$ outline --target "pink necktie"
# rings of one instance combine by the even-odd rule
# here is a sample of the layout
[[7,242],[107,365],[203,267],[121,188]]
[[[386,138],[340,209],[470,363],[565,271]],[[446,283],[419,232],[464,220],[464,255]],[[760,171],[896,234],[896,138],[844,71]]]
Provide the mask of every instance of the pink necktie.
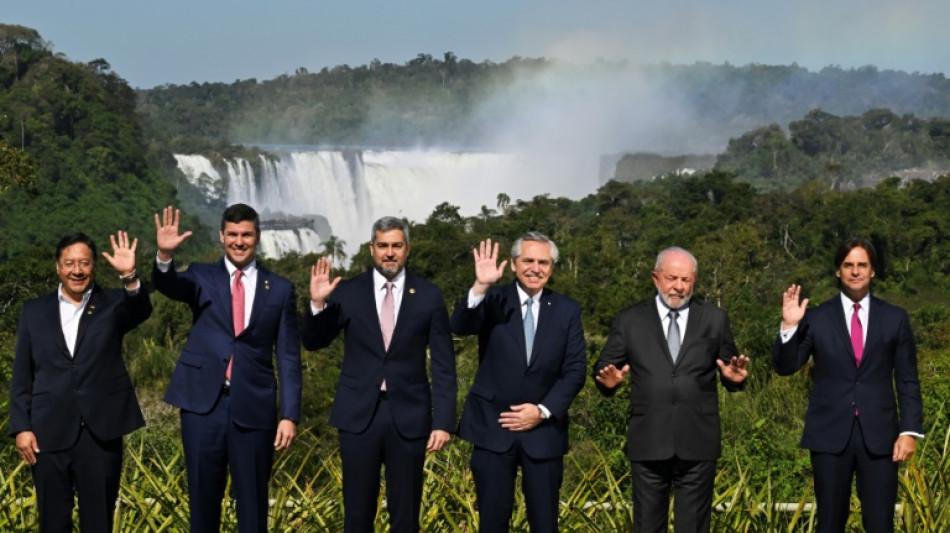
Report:
[[863,328],[859,316],[860,304],[855,303],[851,321],[851,343],[855,356],[857,366],[860,366],[862,360],[864,347],[863,332]]
[[[232,315],[235,337],[239,336],[243,331],[245,327],[245,293],[243,284],[240,278],[245,274],[240,270],[236,270],[232,290]],[[233,353],[226,370],[226,379],[230,380],[233,362]]]
[[380,321],[385,349],[388,350],[389,348],[394,329],[395,316],[394,307],[394,298],[392,292],[393,282],[386,282],[385,285],[386,292],[382,302],[380,314]]

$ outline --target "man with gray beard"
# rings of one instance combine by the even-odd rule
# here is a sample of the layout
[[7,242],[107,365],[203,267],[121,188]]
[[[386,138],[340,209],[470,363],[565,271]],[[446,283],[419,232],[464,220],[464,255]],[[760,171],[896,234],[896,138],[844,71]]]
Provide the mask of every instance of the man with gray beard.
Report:
[[728,391],[743,390],[749,359],[737,353],[726,312],[713,305],[692,298],[698,267],[695,257],[683,248],[671,247],[659,253],[652,276],[658,294],[623,310],[616,317],[593,374],[599,390],[606,396],[613,395],[622,381],[630,375],[630,404],[626,451],[632,467],[635,533],[665,533],[668,529],[669,501],[671,489],[674,497],[675,532],[709,532],[716,462],[721,453],[719,412],[716,376]]

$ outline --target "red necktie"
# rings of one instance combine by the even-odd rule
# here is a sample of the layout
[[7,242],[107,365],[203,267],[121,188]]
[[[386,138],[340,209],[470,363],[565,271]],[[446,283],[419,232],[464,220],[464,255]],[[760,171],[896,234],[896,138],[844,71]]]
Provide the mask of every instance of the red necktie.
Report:
[[383,299],[380,312],[380,322],[385,349],[388,350],[394,330],[395,315],[394,308],[394,299],[392,291],[393,286],[393,282],[385,282],[385,288],[386,292]]
[[[235,337],[239,336],[243,331],[245,327],[245,293],[243,284],[240,278],[245,274],[240,270],[236,269],[232,289],[232,315]],[[226,370],[226,379],[230,380],[233,362],[233,353]]]
[[862,360],[864,347],[863,330],[859,315],[859,311],[861,308],[860,304],[854,303],[853,312],[851,320],[851,342],[855,357],[857,366],[860,366]]

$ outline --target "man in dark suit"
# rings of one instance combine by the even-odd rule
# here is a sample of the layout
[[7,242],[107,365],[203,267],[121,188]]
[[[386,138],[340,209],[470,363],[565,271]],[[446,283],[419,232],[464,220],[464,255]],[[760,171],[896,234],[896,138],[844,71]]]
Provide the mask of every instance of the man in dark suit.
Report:
[[[169,382],[164,400],[181,409],[181,428],[188,480],[192,533],[219,532],[222,500],[229,466],[240,532],[267,532],[268,486],[274,450],[287,449],[296,435],[296,425],[300,418],[301,388],[301,365],[295,292],[292,283],[256,263],[255,253],[260,240],[259,216],[253,208],[242,203],[226,208],[220,226],[220,238],[226,257],[214,264],[192,263],[186,271],[177,271],[172,254],[192,232],[179,233],[180,211],[166,206],[161,218],[155,214],[158,252],[152,275],[155,288],[167,297],[189,304],[193,314],[193,327]],[[273,373],[276,359],[277,379]]]
[[135,273],[137,238],[130,245],[127,233],[120,231],[110,238],[113,254],[102,253],[119,275],[126,290],[103,289],[94,283],[96,272],[96,248],[94,242],[81,232],[63,237],[56,248],[56,269],[61,282],[58,291],[24,303],[20,317],[10,391],[10,434],[14,436],[19,456],[32,466],[41,532],[71,532],[74,489],[79,499],[80,524],[82,532],[111,532],[122,464],[122,436],[145,425],[121,352],[123,336],[150,316],[152,307],[147,293]]
[[726,312],[715,306],[692,298],[698,267],[695,257],[683,248],[671,247],[659,253],[652,276],[658,295],[622,310],[614,320],[609,336],[593,371],[599,391],[611,396],[626,376],[630,376],[630,404],[626,453],[631,462],[633,485],[634,533],[658,533],[667,531],[671,486],[674,498],[675,532],[709,532],[716,462],[721,452],[717,378],[729,392],[742,389],[747,375],[748,358],[738,355]]
[[893,517],[897,491],[897,464],[910,458],[916,447],[916,438],[922,438],[922,401],[917,370],[915,343],[906,311],[870,295],[870,288],[877,260],[875,249],[868,240],[852,238],[840,244],[835,256],[835,266],[841,292],[818,307],[807,310],[808,298],[799,302],[802,287],[792,284],[783,296],[782,327],[773,349],[773,364],[779,375],[793,374],[813,357],[814,386],[806,415],[801,447],[811,450],[819,532],[843,532],[849,515],[852,478],[856,476],[864,529],[870,533],[894,531]]
[[[341,283],[341,278],[330,279],[331,261],[322,257],[312,269],[310,287],[311,305],[304,318],[303,343],[310,351],[327,346],[341,331],[345,331],[344,356],[329,423],[338,429],[343,472],[344,530],[348,533],[373,531],[380,481],[380,468],[385,465],[387,500],[392,533],[417,533],[419,526],[425,452],[444,449],[454,425],[457,387],[454,354],[442,290],[405,269],[410,250],[408,225],[400,219],[385,216],[373,224],[370,251],[375,268]],[[426,372],[426,359],[430,359],[431,387]]]
[[568,408],[584,384],[587,359],[579,303],[546,287],[559,254],[555,243],[541,233],[529,232],[516,239],[511,250],[511,267],[517,282],[501,287],[492,285],[502,277],[507,260],[498,264],[498,244],[483,240],[474,251],[476,279],[466,298],[459,303],[451,318],[452,330],[459,335],[479,335],[479,366],[465,403],[459,426],[459,435],[473,444],[471,467],[475,481],[480,519],[479,531],[495,533],[508,530],[513,509],[515,479],[519,466],[522,472],[522,484],[530,527],[533,532],[554,532],[558,531],[559,491],[563,477],[563,457],[568,451]]

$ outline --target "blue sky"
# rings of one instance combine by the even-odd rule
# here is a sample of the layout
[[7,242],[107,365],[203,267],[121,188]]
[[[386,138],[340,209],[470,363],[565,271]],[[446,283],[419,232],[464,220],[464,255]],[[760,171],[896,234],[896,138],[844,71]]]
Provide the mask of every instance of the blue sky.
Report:
[[166,0],[150,2],[138,0],[8,0],[0,11],[0,22],[34,27],[60,53],[77,62],[103,57],[134,87],[147,88],[162,84],[272,78],[304,67],[311,71],[342,64],[359,65],[375,59],[402,64],[422,52],[441,57],[446,50],[475,61],[502,61],[514,55],[588,61],[599,58],[645,63],[664,61],[675,63],[712,62],[783,64],[797,63],[814,71],[830,64],[847,68],[874,65],[881,69],[947,73],[950,68],[950,3],[946,0],[809,0],[778,2],[771,0],[531,0],[432,1],[359,0],[337,1],[305,0]]

